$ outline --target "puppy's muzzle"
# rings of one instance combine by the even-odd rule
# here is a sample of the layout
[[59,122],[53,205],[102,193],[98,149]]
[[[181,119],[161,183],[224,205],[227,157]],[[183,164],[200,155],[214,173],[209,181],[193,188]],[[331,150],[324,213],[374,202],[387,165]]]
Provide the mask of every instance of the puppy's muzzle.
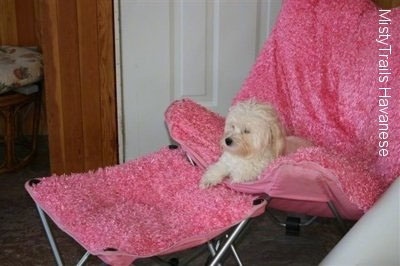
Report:
[[232,138],[228,137],[229,138],[225,138],[225,143],[227,146],[231,146],[233,143],[233,142]]

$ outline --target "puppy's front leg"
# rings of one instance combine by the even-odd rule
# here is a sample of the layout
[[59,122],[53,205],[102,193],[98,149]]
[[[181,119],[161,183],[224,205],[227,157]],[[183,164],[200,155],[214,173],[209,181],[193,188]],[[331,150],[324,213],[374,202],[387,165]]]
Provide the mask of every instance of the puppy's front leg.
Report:
[[216,185],[222,181],[229,173],[228,167],[223,163],[223,162],[219,161],[218,162],[208,167],[206,171],[202,177],[199,185],[202,189],[210,187]]

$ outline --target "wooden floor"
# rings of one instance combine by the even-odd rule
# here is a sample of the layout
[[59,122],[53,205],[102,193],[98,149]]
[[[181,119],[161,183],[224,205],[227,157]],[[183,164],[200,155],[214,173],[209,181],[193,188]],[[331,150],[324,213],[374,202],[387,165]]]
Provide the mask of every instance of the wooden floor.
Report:
[[[4,266],[27,265],[56,265],[43,230],[34,204],[24,188],[24,183],[31,178],[49,175],[49,165],[47,144],[46,139],[41,139],[39,151],[33,162],[24,169],[14,173],[4,174],[0,176],[1,185],[0,190],[0,265]],[[336,222],[331,219],[317,219],[315,223],[302,229],[299,236],[290,236],[285,234],[285,229],[272,221],[267,214],[252,220],[236,247],[244,265],[256,266],[273,265],[317,265],[331,249],[342,238]],[[74,265],[85,252],[73,239],[57,228],[53,229],[63,257],[64,265]],[[208,254],[205,245],[175,254],[163,257],[166,261],[172,258],[178,258],[182,265],[203,265],[207,262]],[[141,259],[134,262],[138,266],[155,265],[168,265],[154,259]],[[86,265],[101,265],[102,261],[92,255]],[[230,255],[223,265],[237,265]],[[189,262],[183,264],[187,258],[199,253],[201,254]],[[285,215],[277,211],[271,210],[278,217],[284,219]],[[353,223],[348,222],[348,227]]]

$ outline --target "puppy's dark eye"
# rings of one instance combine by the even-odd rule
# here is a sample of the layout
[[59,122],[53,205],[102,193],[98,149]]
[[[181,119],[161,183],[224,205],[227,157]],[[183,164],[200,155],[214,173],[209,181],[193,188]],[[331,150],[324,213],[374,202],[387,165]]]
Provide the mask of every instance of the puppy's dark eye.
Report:
[[243,133],[244,131],[244,134],[249,134],[250,132],[250,130],[248,129],[244,129]]

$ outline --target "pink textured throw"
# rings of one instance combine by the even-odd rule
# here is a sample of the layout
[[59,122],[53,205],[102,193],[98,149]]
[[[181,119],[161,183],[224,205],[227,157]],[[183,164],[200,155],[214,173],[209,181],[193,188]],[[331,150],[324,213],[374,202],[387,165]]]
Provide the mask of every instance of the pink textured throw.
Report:
[[[333,201],[343,216],[350,219],[356,219],[369,209],[391,182],[400,175],[400,127],[399,120],[400,92],[400,63],[398,59],[400,38],[400,8],[389,12],[381,11],[369,0],[352,1],[346,0],[323,1],[317,0],[291,0],[284,3],[276,25],[237,96],[232,104],[251,98],[264,102],[270,102],[277,108],[289,135],[295,135],[311,141],[316,147],[301,148],[279,159],[268,167],[256,182],[245,184],[226,184],[240,191],[256,193],[264,192],[276,198],[308,201],[305,205],[291,200],[276,203],[281,209],[308,213],[313,215],[332,216],[325,201]],[[186,99],[172,104],[166,113],[166,120],[172,136],[205,167],[216,160],[220,154],[219,142],[223,129],[223,119],[191,101]],[[379,36],[379,27],[387,27],[391,37]],[[382,16],[391,19],[391,23],[380,25],[378,20],[386,20]],[[389,64],[390,70],[383,70],[383,64]],[[392,55],[384,49],[391,45]],[[325,203],[314,206],[313,201]],[[385,157],[383,149],[389,151]],[[384,62],[378,60],[388,58]]]
[[[379,11],[371,0],[352,1],[346,0],[322,1],[314,0],[292,0],[285,2],[272,35],[262,50],[246,81],[234,100],[236,102],[255,97],[259,100],[273,103],[280,112],[289,134],[302,136],[327,149],[339,152],[357,167],[367,170],[370,174],[381,178],[390,184],[400,173],[400,122],[400,110],[400,61],[397,57],[400,53],[400,8],[389,11]],[[383,148],[388,150],[388,156],[379,156],[384,154]],[[379,31],[388,32],[389,37]],[[392,20],[384,22],[386,18]]]
[[137,258],[164,254],[198,245],[216,236],[235,224],[248,217],[260,214],[265,206],[252,206],[253,196],[244,194],[221,187],[209,190],[200,190],[197,185],[203,170],[190,164],[181,149],[164,148],[157,152],[123,164],[98,170],[93,172],[42,178],[38,184],[26,183],[26,188],[32,197],[60,228],[69,234],[92,254],[100,256],[104,261],[113,265],[128,265]]

